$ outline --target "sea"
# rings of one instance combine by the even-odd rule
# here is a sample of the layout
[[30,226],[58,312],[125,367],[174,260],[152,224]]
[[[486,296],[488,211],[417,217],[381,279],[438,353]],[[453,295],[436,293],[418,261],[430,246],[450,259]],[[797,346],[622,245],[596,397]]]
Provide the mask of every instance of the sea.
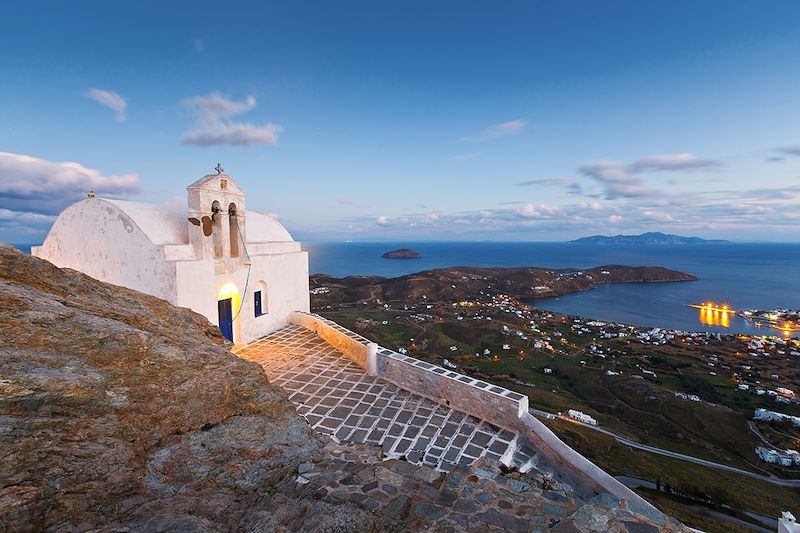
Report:
[[[661,266],[689,273],[700,279],[690,282],[658,283],[624,283],[600,285],[589,291],[548,299],[538,299],[530,305],[556,312],[607,321],[687,331],[704,331],[761,335],[786,335],[767,326],[758,327],[752,322],[738,316],[706,313],[687,306],[711,300],[737,310],[758,309],[800,309],[800,244],[740,243],[705,245],[596,245],[590,244],[518,242],[387,242],[306,243],[312,273],[323,273],[338,277],[357,275],[399,276],[428,269],[456,266],[506,267],[521,266],[580,269],[612,264],[639,266]],[[383,259],[383,252],[399,248],[410,248],[421,253],[420,259]]]

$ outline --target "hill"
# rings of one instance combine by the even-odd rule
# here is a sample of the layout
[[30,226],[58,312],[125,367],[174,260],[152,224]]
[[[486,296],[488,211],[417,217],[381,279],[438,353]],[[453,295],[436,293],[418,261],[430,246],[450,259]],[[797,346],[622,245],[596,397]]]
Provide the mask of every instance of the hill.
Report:
[[588,244],[611,245],[629,244],[642,245],[686,245],[709,244],[721,244],[731,242],[726,240],[709,240],[696,237],[689,237],[658,232],[650,232],[637,235],[626,235],[606,236],[598,235],[581,238],[567,242],[574,244]]
[[619,265],[607,265],[585,270],[563,269],[549,269],[541,267],[508,267],[504,268],[456,267],[428,270],[394,278],[375,276],[355,276],[337,278],[322,274],[312,275],[310,281],[312,292],[312,307],[318,309],[331,305],[401,301],[405,302],[470,300],[480,294],[506,294],[522,299],[533,299],[559,296],[569,293],[588,290],[602,283],[691,281],[697,279],[689,274],[661,267],[647,266],[634,267]]

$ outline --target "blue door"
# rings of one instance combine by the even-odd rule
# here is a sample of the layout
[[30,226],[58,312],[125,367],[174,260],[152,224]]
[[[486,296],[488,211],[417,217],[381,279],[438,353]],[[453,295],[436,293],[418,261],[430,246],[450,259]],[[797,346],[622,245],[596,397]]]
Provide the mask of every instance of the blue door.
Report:
[[232,323],[233,319],[232,310],[232,299],[228,298],[228,299],[218,301],[218,319],[219,327],[223,336],[230,341],[233,342],[233,332]]

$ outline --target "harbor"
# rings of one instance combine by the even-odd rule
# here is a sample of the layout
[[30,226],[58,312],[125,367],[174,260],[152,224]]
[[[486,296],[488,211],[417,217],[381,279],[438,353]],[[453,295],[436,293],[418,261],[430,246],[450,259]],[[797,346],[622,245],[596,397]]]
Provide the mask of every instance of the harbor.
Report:
[[779,309],[765,310],[754,309],[741,311],[736,310],[728,304],[707,301],[699,304],[688,304],[689,308],[698,309],[700,322],[705,325],[726,328],[730,327],[732,316],[738,316],[755,328],[768,328],[776,331],[785,336],[790,336],[800,331],[800,310]]

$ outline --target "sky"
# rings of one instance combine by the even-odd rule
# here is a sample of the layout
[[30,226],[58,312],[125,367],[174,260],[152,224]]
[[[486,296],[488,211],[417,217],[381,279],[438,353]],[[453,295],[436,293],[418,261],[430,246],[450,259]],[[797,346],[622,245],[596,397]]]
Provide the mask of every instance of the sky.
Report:
[[698,0],[608,1],[264,2],[40,1],[5,0],[0,8],[5,27],[0,34],[0,242],[39,243],[60,211],[92,190],[102,196],[186,207],[186,186],[213,170],[218,161],[248,195],[248,208],[276,215],[296,238],[308,241],[378,240],[389,241],[465,240],[554,241],[596,234],[626,234],[655,231],[743,241],[800,241],[800,1],[739,2]]

